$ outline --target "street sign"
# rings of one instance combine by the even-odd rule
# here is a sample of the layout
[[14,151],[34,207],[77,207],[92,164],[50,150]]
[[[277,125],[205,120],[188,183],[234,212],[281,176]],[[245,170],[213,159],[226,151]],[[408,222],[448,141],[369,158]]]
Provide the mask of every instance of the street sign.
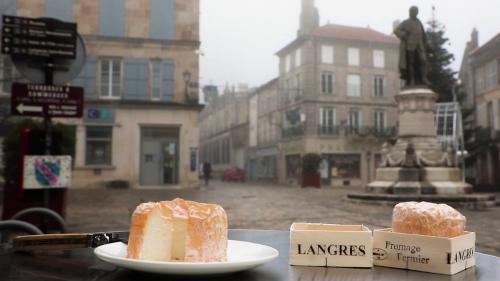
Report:
[[75,23],[70,23],[41,18],[37,19],[13,16],[3,15],[2,40],[2,44],[1,53],[11,55],[18,55],[43,58],[63,58],[74,59],[76,56],[76,48],[77,28]]
[[42,117],[54,117],[81,118],[83,114],[83,88],[79,87],[48,85],[35,84],[13,83],[12,87],[11,106],[11,111],[12,115]]

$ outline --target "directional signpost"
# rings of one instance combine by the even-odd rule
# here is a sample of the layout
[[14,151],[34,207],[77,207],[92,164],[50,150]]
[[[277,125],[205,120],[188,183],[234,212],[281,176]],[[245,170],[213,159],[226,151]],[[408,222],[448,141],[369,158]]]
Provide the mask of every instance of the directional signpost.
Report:
[[3,16],[2,41],[2,53],[4,54],[46,58],[65,58],[74,59],[76,56],[76,41],[77,33],[76,24],[57,21],[52,21],[45,19],[36,19],[12,16]]
[[11,109],[12,115],[43,117],[49,118],[53,117],[76,118],[81,118],[83,115],[83,88],[78,87],[47,85],[16,83],[12,84]]
[[[36,179],[38,183],[34,184],[18,182],[18,188],[41,187],[45,188],[43,199],[43,206],[49,207],[50,197],[48,187],[68,186],[69,182],[57,181],[60,177],[68,179],[71,165],[61,165],[71,158],[64,156],[65,162],[55,156],[50,157],[52,147],[52,125],[51,118],[57,117],[66,118],[81,118],[83,114],[84,88],[59,85],[53,85],[55,81],[60,84],[65,84],[77,76],[85,61],[85,47],[77,31],[77,24],[50,18],[30,18],[4,15],[2,19],[1,42],[0,52],[10,56],[16,68],[22,75],[35,83],[45,83],[40,84],[12,83],[11,114],[20,116],[39,117],[44,118],[45,144],[45,153],[48,157],[32,159],[28,157],[22,160],[33,164],[23,167],[29,178]],[[63,199],[56,204],[63,205]],[[60,169],[66,166],[65,173]],[[57,80],[53,80],[56,72]]]

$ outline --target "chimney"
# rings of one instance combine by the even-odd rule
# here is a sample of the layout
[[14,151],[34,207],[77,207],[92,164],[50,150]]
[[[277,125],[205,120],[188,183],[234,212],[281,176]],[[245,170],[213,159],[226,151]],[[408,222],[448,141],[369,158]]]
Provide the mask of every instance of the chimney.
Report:
[[319,26],[319,14],[318,10],[315,6],[314,0],[302,0],[302,9],[300,19],[300,27],[298,31],[298,36],[311,35]]

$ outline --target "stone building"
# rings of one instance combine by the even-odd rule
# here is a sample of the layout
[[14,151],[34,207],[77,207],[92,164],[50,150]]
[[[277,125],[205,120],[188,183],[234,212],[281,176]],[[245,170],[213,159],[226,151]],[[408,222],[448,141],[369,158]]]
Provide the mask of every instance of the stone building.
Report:
[[237,169],[246,170],[247,164],[248,138],[249,131],[248,124],[249,109],[248,102],[248,96],[250,91],[246,85],[240,85],[237,90],[226,87],[222,95],[217,95],[216,86],[204,86],[204,92],[208,102],[199,116],[200,130],[200,156],[202,162],[208,162],[212,165],[213,177],[220,179],[225,169]]
[[[197,157],[199,138],[198,115],[202,108],[198,101],[199,58],[196,52],[200,46],[199,31],[199,0],[40,0],[3,0],[4,13],[28,17],[50,17],[76,23],[85,43],[87,54],[86,64],[78,77],[69,84],[85,88],[84,118],[72,120],[54,120],[74,126],[76,134],[76,154],[74,160],[73,186],[92,186],[119,182],[132,186],[162,186],[190,188],[199,186]],[[8,95],[15,72],[8,57],[3,56],[2,63],[3,91]]]
[[296,183],[300,177],[300,165],[302,156],[307,153],[317,153],[322,156],[321,175],[324,185],[331,186],[351,185],[361,187],[372,180],[380,158],[379,153],[382,143],[395,135],[396,111],[394,96],[400,90],[400,81],[398,71],[399,42],[395,37],[367,28],[330,24],[319,26],[319,14],[314,4],[314,0],[302,0],[301,24],[296,39],[280,50],[277,54],[280,60],[279,71],[279,108],[281,112],[281,126],[282,130],[278,160],[279,181],[285,183]]
[[276,182],[278,174],[277,169],[277,163],[279,152],[279,143],[281,131],[280,126],[281,115],[279,109],[279,99],[278,78],[275,78],[259,88],[254,92],[250,98],[249,105],[250,114],[249,119],[250,124],[249,157],[248,178],[251,180]]
[[474,126],[478,129],[474,142],[482,146],[478,148],[480,152],[475,165],[475,171],[476,187],[482,187],[489,186],[499,192],[500,180],[500,96],[500,33],[484,44],[479,47],[478,40],[478,32],[474,30],[471,36],[471,40],[467,44],[463,59],[460,75],[467,93],[466,105],[472,105],[474,110],[473,121]]

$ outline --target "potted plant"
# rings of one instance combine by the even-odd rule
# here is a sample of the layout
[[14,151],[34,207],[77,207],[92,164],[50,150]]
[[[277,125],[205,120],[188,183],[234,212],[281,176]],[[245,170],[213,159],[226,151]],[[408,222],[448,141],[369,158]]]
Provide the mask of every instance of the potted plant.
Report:
[[321,188],[321,179],[319,171],[319,167],[321,162],[321,158],[320,155],[314,153],[310,153],[303,156],[302,167],[302,187],[312,187]]

